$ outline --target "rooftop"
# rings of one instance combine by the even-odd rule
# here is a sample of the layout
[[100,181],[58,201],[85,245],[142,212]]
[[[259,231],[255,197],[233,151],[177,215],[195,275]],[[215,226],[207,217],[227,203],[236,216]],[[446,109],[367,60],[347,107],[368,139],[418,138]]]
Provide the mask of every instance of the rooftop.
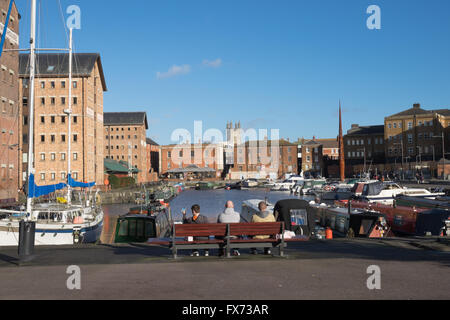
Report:
[[[120,162],[110,159],[104,159],[104,164],[105,172],[112,173],[128,173],[129,171],[129,167],[127,162],[121,161]],[[140,171],[139,170],[135,168],[131,168],[133,173],[137,173]]]
[[352,125],[352,128],[347,131],[347,136],[352,135],[362,135],[377,134],[384,135],[384,125],[363,126],[356,125]]
[[104,112],[104,125],[107,126],[131,125],[145,125],[145,128],[148,129],[148,125],[146,112]]
[[438,114],[446,116],[450,116],[450,109],[427,110],[423,109],[422,109],[420,104],[414,104],[412,108],[406,110],[396,114],[387,117],[387,119],[407,116],[428,115],[432,116],[434,114]]
[[159,144],[155,142],[155,141],[150,138],[146,138],[146,143],[149,145],[159,146]]
[[[36,56],[36,77],[68,77],[69,73],[69,53],[38,53]],[[94,68],[96,62],[98,62],[99,70],[104,91],[107,91],[107,88],[104,76],[100,55],[99,53],[73,53],[73,77],[83,77],[90,76]],[[25,77],[29,76],[30,70],[30,54],[24,53],[19,55],[19,77]]]

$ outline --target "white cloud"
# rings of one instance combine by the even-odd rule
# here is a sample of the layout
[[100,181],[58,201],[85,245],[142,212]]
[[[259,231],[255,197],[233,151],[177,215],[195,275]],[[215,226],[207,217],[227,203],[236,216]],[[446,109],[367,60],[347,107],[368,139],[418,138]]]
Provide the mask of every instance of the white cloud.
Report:
[[217,59],[213,61],[210,61],[205,59],[204,61],[203,59],[203,65],[209,67],[217,68],[221,66],[222,64],[222,59],[220,58]]
[[174,65],[166,72],[157,72],[157,79],[163,79],[168,78],[179,75],[184,74],[188,74],[191,70],[191,66],[189,65],[184,65],[180,66]]

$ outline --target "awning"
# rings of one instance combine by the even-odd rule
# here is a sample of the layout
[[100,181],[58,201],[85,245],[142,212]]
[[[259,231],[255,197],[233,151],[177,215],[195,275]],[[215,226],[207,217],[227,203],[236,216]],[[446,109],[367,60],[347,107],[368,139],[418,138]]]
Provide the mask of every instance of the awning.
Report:
[[[123,173],[125,174],[129,172],[129,167],[127,163],[125,162],[119,162],[109,159],[104,159],[104,166],[105,172],[112,173]],[[137,173],[140,171],[139,170],[133,167],[132,169],[132,173]]]
[[217,170],[207,167],[201,168],[196,165],[190,165],[184,168],[176,168],[168,171],[168,173],[174,174],[181,173],[215,173],[216,171]]

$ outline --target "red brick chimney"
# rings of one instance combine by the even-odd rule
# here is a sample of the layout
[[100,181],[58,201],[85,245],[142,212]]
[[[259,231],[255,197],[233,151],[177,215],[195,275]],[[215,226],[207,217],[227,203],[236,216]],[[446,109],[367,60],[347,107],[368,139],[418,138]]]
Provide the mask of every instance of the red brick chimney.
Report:
[[418,109],[422,106],[418,103],[417,103],[413,105],[413,108]]

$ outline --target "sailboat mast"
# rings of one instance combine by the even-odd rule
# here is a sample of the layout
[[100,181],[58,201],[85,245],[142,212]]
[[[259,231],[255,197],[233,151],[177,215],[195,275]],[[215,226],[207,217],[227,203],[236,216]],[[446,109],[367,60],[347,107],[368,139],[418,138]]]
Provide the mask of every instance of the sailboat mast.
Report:
[[[71,143],[72,139],[71,132],[71,128],[72,120],[71,122],[72,106],[72,74],[73,46],[72,44],[73,40],[72,36],[73,34],[73,30],[74,29],[70,28],[69,47],[69,85],[68,108],[67,112],[68,116],[68,157],[67,155],[68,162],[68,177],[71,177]],[[68,204],[71,204],[71,192],[72,192],[70,184],[68,184],[67,192],[68,192],[67,198]]]
[[30,38],[30,62],[29,97],[30,101],[29,108],[29,138],[28,161],[28,180],[27,211],[27,220],[33,220],[32,213],[32,197],[29,196],[31,191],[30,188],[30,179],[32,174],[34,174],[34,125],[35,89],[35,73],[36,51],[36,0],[31,0],[31,20],[30,27],[31,25]]

